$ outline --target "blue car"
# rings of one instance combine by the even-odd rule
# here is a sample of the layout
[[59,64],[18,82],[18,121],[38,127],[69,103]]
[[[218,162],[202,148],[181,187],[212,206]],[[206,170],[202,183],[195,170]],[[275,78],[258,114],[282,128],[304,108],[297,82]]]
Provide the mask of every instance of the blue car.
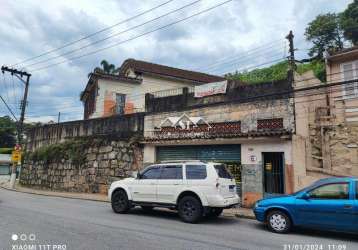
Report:
[[352,177],[348,178],[330,178],[322,179],[307,187],[302,190],[290,195],[277,196],[257,201],[254,208],[254,212],[257,220],[266,224],[271,231],[278,233],[288,233],[292,227],[297,226],[307,227],[325,230],[331,230],[358,233],[358,178]]

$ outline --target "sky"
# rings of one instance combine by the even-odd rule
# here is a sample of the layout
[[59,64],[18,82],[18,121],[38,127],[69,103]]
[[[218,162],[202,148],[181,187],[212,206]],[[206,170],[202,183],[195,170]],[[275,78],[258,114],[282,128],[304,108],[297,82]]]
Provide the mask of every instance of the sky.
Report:
[[[220,75],[231,72],[246,70],[267,66],[282,59],[287,53],[287,42],[284,38],[291,29],[294,34],[294,42],[298,59],[308,58],[307,51],[311,44],[304,39],[304,32],[307,24],[319,14],[331,12],[342,12],[352,0],[234,0],[200,14],[196,14],[226,1],[227,0],[137,0],[126,1],[114,0],[76,0],[50,1],[0,0],[0,65],[14,66],[18,69],[31,73],[28,104],[25,122],[43,122],[56,121],[61,111],[61,121],[77,120],[83,118],[83,106],[79,99],[80,92],[84,89],[88,80],[87,75],[104,59],[119,67],[126,58],[133,58],[180,68]],[[19,107],[25,84],[12,75],[0,73],[0,93],[18,118],[20,113]],[[61,49],[58,48],[118,23],[117,26]],[[4,104],[0,101],[0,116],[10,115]],[[150,33],[149,32],[187,17],[187,20]],[[160,5],[160,7],[127,21],[130,18]],[[100,43],[100,40],[112,36]],[[100,50],[107,47],[112,48]]]

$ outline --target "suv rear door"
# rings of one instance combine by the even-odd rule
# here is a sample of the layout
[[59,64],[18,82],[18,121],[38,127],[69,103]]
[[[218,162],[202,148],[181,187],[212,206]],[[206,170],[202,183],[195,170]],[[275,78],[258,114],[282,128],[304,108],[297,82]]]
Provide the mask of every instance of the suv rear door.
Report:
[[228,170],[224,164],[215,164],[213,165],[218,177],[218,188],[221,195],[225,198],[229,198],[235,196],[236,192],[236,184],[235,180]]
[[183,184],[183,165],[181,164],[169,164],[167,165],[161,165],[161,169],[160,176],[157,182],[157,202],[162,203],[175,204],[176,202],[176,195],[178,191],[178,190]]

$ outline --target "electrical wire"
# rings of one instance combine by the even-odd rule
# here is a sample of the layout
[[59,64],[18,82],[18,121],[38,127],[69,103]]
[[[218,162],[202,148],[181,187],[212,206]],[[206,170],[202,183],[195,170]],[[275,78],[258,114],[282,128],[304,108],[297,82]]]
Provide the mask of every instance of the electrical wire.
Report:
[[49,65],[44,67],[37,68],[32,70],[32,72],[34,72],[42,70],[62,64],[72,60],[76,60],[87,56],[92,55],[97,53],[117,46],[122,44],[139,38],[148,35],[157,31],[162,30],[174,25],[185,21],[189,19],[205,13],[221,6],[228,3],[234,1],[232,0],[227,0],[211,7],[195,13],[195,14],[189,16],[175,21],[165,25],[140,34],[138,35],[122,41],[117,42],[109,46],[101,48],[85,54],[78,56],[69,58],[65,60],[55,63]]
[[154,18],[148,21],[142,23],[138,25],[133,26],[129,28],[119,32],[106,37],[90,43],[86,45],[69,51],[53,57],[34,63],[27,65],[23,66],[26,67],[31,67],[37,65],[42,64],[46,62],[51,61],[58,58],[62,58],[64,56],[72,54],[78,51],[80,51],[84,49],[103,42],[108,40],[112,38],[123,34],[141,27],[150,23],[158,20],[162,18],[170,15],[174,13],[182,10],[200,2],[202,0],[197,0],[195,1],[190,3],[174,10]]
[[175,0],[169,0],[140,13],[131,17],[116,23],[107,27],[103,29],[101,29],[93,33],[87,35],[81,38],[65,44],[61,46],[51,50],[45,52],[39,55],[32,57],[26,59],[17,63],[12,65],[11,67],[14,67],[20,64],[36,59],[54,52],[70,46],[82,41],[87,40],[87,39],[111,29],[119,25],[123,24],[127,22],[135,19],[146,14],[155,10],[174,1]]

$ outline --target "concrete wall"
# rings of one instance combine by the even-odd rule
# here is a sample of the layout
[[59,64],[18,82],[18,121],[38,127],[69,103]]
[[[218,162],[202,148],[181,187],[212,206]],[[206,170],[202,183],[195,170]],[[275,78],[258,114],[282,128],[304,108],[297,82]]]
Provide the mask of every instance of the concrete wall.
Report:
[[66,122],[57,124],[50,124],[37,127],[31,129],[26,132],[26,151],[32,151],[43,146],[63,142],[72,138],[105,135],[115,138],[124,139],[135,136],[140,138],[143,134],[144,113],[137,113],[135,114],[125,115],[102,118]]
[[[292,139],[294,156],[293,154],[295,185],[295,190],[304,187],[321,178],[332,176],[358,176],[358,124],[355,120],[358,116],[358,98],[346,98],[343,94],[343,86],[336,86],[316,91],[310,91],[309,95],[304,93],[295,95],[296,127],[296,134]],[[339,82],[344,80],[342,72],[341,64],[347,62],[358,59],[358,54],[354,57],[340,57],[339,60],[328,61],[327,66],[327,82]],[[319,80],[315,78],[312,72],[308,72],[302,76],[296,75],[295,78],[296,84],[295,88],[307,87],[319,84]]]
[[190,110],[182,111],[165,112],[149,114],[145,116],[144,127],[144,138],[156,138],[154,130],[156,128],[168,117],[179,116],[183,115],[184,113],[192,117],[202,117],[209,123],[230,122],[241,121],[241,133],[247,133],[253,131],[257,131],[257,120],[260,119],[283,118],[283,129],[286,131],[293,131],[294,127],[293,112],[293,106],[291,100],[287,99],[282,99],[280,100],[270,100],[258,102],[242,103],[232,103],[198,108],[194,108]]
[[292,193],[294,190],[293,169],[292,160],[292,145],[290,140],[271,139],[263,141],[257,140],[252,140],[245,143],[241,144],[242,161],[242,194],[243,192],[242,202],[245,207],[249,207],[253,206],[255,202],[263,197],[264,190],[263,183],[263,161],[262,156],[264,152],[284,152],[284,158],[285,193]]
[[[135,83],[128,83],[117,81],[112,80],[98,79],[98,94],[96,100],[96,108],[94,113],[89,117],[93,118],[113,115],[113,109],[116,104],[116,93],[122,94],[126,94],[126,113],[141,112],[145,111],[145,94],[164,90],[175,89],[185,87],[194,86],[194,83],[191,83],[172,79],[168,79],[146,75],[142,75],[142,83],[139,84]],[[131,75],[129,76],[136,77]]]
[[[344,85],[341,86],[331,87],[329,93],[330,102],[332,114],[334,114],[337,122],[342,123],[350,124],[358,127],[358,94],[354,96],[345,96],[344,89]],[[344,78],[343,71],[343,64],[352,63],[356,65],[355,71],[353,68],[353,78],[358,79],[358,50],[355,54],[355,57],[351,57],[347,58],[342,56],[339,60],[331,60],[327,62],[327,68],[326,66],[327,74],[327,82],[337,82],[349,80]],[[355,85],[353,83],[349,85]],[[358,83],[355,83],[357,87]]]

